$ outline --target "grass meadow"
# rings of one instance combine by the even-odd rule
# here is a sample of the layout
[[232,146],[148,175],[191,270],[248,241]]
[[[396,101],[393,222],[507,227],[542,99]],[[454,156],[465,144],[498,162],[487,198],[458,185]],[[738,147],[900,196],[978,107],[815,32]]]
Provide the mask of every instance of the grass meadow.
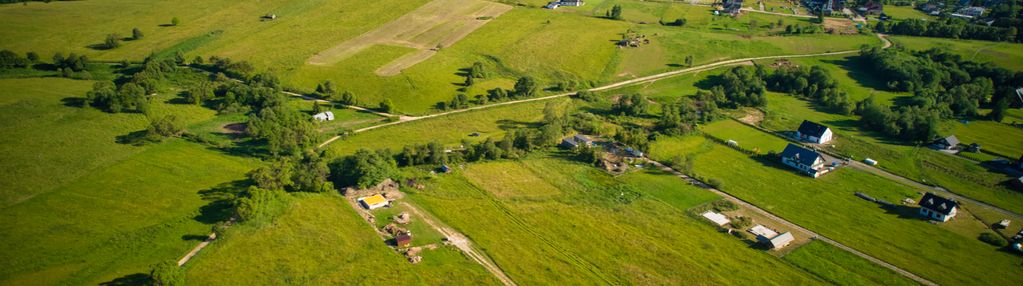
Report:
[[641,171],[617,177],[612,177],[590,166],[569,161],[555,154],[537,154],[521,161],[500,161],[465,165],[465,169],[427,181],[427,190],[411,191],[409,197],[446,223],[466,234],[519,284],[553,284],[586,281],[615,284],[654,284],[671,283],[694,284],[739,284],[768,280],[781,284],[814,284],[822,282],[811,275],[791,267],[764,251],[752,248],[734,237],[715,231],[713,227],[689,217],[684,210],[717,199],[713,194],[685,184],[673,175],[659,171]]
[[191,285],[279,284],[326,285],[351,284],[367,285],[420,284],[496,285],[501,284],[480,266],[451,246],[443,246],[434,250],[424,250],[422,262],[413,266],[404,257],[386,245],[373,230],[340,196],[299,194],[286,212],[268,225],[257,227],[243,224],[229,229],[226,235],[201,253],[188,267],[187,280]]
[[879,266],[869,261],[826,243],[818,241],[814,241],[799,248],[787,254],[783,257],[785,261],[820,277],[829,283],[836,285],[918,285],[916,282],[897,274],[890,270]]
[[1023,44],[1015,43],[982,41],[978,40],[966,40],[922,37],[902,36],[892,36],[890,39],[896,44],[900,45],[913,50],[924,50],[937,47],[948,49],[953,52],[963,56],[962,58],[980,62],[989,62],[1002,67],[1015,71],[1023,71]]
[[[853,169],[841,169],[817,179],[798,174],[778,162],[757,159],[718,144],[690,144],[697,148],[673,148],[677,150],[687,150],[692,153],[674,154],[667,152],[652,153],[657,160],[666,161],[677,155],[695,156],[693,172],[704,178],[715,178],[721,182],[720,189],[787,219],[864,252],[942,284],[981,283],[1007,283],[1021,277],[985,275],[989,271],[1015,273],[1019,266],[1018,257],[1001,251],[976,239],[976,235],[987,227],[972,217],[959,217],[948,224],[934,225],[916,217],[916,207],[903,206],[887,209],[854,196],[854,192],[863,192],[876,198],[897,202],[906,197],[917,198],[917,191],[888,180]],[[673,150],[671,147],[655,147],[660,144],[675,144],[680,141],[705,140],[697,136],[684,139],[663,141],[654,144],[654,149]]]
[[[254,164],[253,160],[230,156],[197,144],[174,139],[162,143],[139,146],[118,143],[119,138],[144,129],[148,123],[142,114],[109,114],[90,108],[74,107],[75,102],[91,87],[92,82],[52,78],[0,79],[0,92],[5,95],[0,101],[0,129],[5,135],[0,141],[0,164],[10,169],[2,175],[0,216],[3,232],[0,239],[7,246],[3,252],[6,258],[0,273],[0,285],[42,284],[93,284],[110,281],[148,270],[151,264],[177,258],[197,243],[196,237],[205,235],[220,214],[199,193],[242,178]],[[153,110],[155,117],[173,113],[187,125],[198,125],[213,118],[214,112],[197,106],[165,103],[177,95],[158,95]]]

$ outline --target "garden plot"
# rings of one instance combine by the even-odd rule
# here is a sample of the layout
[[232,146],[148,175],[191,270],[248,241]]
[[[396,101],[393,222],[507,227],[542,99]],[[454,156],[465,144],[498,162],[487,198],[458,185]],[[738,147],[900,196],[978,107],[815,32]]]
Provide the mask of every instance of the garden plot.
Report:
[[395,76],[403,70],[428,59],[441,49],[452,45],[498,16],[510,10],[511,6],[497,3],[475,0],[436,0],[426,4],[411,12],[380,27],[314,55],[307,63],[315,65],[333,65],[375,45],[381,45],[405,47],[416,49],[415,51],[404,55],[382,66],[374,72],[379,76]]

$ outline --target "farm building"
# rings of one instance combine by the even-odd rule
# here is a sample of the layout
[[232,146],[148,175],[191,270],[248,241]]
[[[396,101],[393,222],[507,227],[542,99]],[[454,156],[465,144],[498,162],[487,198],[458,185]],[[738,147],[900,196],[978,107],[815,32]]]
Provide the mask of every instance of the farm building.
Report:
[[711,211],[707,211],[703,213],[700,215],[707,219],[719,226],[722,226],[727,224],[731,222],[730,221],[725,215]]
[[578,134],[571,137],[567,137],[562,140],[561,146],[566,148],[573,149],[580,146],[591,147],[593,146],[593,140],[587,136],[582,134]]
[[410,233],[406,232],[396,235],[395,238],[395,243],[397,247],[402,248],[406,248],[410,246],[412,239],[412,237]]
[[313,118],[318,121],[322,122],[327,121],[333,121],[335,117],[334,118],[334,114],[330,111],[329,111],[318,113],[314,115],[313,114]]
[[778,249],[783,248],[791,243],[794,239],[793,235],[789,232],[785,232],[772,238],[768,240],[768,245],[773,249]]
[[952,135],[936,140],[932,143],[932,147],[941,150],[956,150],[960,142],[955,135]]
[[800,140],[821,144],[829,142],[833,136],[832,130],[826,126],[806,120],[804,120],[799,127],[796,133]]
[[959,9],[954,15],[959,14],[957,15],[967,16],[967,18],[976,18],[982,16],[985,11],[985,8],[981,7],[966,7]]
[[584,1],[580,0],[565,0],[561,1],[557,1],[556,3],[561,6],[582,6],[585,4]]
[[883,4],[879,1],[874,1],[870,0],[864,5],[858,8],[857,7],[857,12],[863,15],[877,15],[883,13]]
[[920,210],[920,214],[925,217],[939,221],[946,222],[952,218],[957,214],[958,204],[955,200],[949,199],[928,192],[919,200]]
[[376,194],[371,196],[358,198],[358,202],[364,207],[370,210],[386,206],[389,204],[389,201],[380,194]]
[[814,178],[816,178],[830,171],[824,166],[825,162],[824,158],[818,153],[812,150],[790,143],[786,147],[780,155],[781,159],[783,163],[796,169]]

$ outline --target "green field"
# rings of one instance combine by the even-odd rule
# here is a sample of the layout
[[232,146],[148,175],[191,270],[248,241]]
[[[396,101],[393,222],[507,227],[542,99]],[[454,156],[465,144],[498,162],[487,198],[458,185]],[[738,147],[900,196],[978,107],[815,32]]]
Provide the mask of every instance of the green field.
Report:
[[892,18],[897,20],[918,19],[930,20],[936,18],[925,13],[910,6],[902,6],[888,5],[884,7],[884,12]]
[[[796,223],[871,255],[942,284],[981,283],[1005,283],[1021,277],[983,275],[987,271],[997,269],[1012,274],[1019,266],[1018,257],[998,251],[993,247],[977,240],[976,235],[987,227],[970,217],[961,217],[952,222],[936,226],[917,218],[915,207],[899,206],[893,209],[885,209],[854,196],[853,192],[862,192],[894,203],[905,197],[917,197],[916,191],[890,181],[852,169],[841,169],[817,179],[798,174],[777,162],[753,158],[721,145],[696,150],[694,172],[700,176],[720,180],[721,189]],[[665,162],[675,154],[659,153],[654,157]],[[957,269],[955,273],[940,270],[945,267]],[[742,176],[736,176],[736,170],[741,170]],[[663,144],[673,144],[678,141],[670,141]],[[940,248],[944,251],[929,251]]]
[[447,246],[423,252],[423,262],[416,265],[409,264],[403,257],[385,244],[366,222],[362,220],[340,196],[320,195],[297,196],[291,207],[270,225],[262,227],[239,226],[230,229],[225,237],[207,249],[188,266],[187,283],[194,285],[280,284],[322,285],[355,284],[366,285],[421,284],[462,284],[495,285],[499,283],[480,266],[462,255],[457,249]]
[[976,40],[965,40],[921,37],[901,36],[892,36],[891,40],[897,44],[913,50],[924,50],[932,48],[946,48],[955,53],[962,55],[964,59],[967,59],[980,62],[989,62],[1002,67],[1017,71],[1023,70],[1023,44],[1015,43],[982,41]]
[[[519,284],[551,284],[593,281],[616,284],[708,283],[713,284],[749,283],[769,279],[781,284],[815,284],[819,281],[803,272],[790,267],[773,256],[749,247],[736,238],[715,231],[713,227],[696,221],[685,214],[685,209],[716,199],[714,194],[679,183],[679,178],[657,171],[644,171],[614,178],[594,168],[562,159],[557,155],[539,155],[520,161],[505,161],[470,164],[464,170],[428,181],[426,190],[412,192],[409,196],[443,221],[465,233]],[[628,194],[607,188],[619,185],[633,186]]]
[[820,277],[829,283],[837,285],[919,285],[914,281],[910,280],[882,267],[830,245],[819,241],[815,241],[801,247],[783,257],[784,260]]

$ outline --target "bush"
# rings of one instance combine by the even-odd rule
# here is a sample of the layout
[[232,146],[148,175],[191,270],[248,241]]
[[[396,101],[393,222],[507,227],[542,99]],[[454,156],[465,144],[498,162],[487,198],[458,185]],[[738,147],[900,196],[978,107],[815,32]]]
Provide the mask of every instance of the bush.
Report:
[[712,203],[711,205],[716,211],[721,212],[734,211],[739,209],[739,206],[735,203],[729,200],[726,200],[722,199],[724,200],[719,200]]
[[722,185],[722,182],[719,180],[715,178],[712,178],[708,180],[707,183],[708,184],[713,187],[717,189],[720,189]]
[[752,219],[748,217],[743,216],[739,216],[732,219],[731,224],[732,227],[738,229],[744,229],[752,225]]
[[994,233],[990,232],[984,232],[979,236],[979,240],[992,245],[1000,247],[1003,247],[1007,245],[1007,242],[1000,236]]

